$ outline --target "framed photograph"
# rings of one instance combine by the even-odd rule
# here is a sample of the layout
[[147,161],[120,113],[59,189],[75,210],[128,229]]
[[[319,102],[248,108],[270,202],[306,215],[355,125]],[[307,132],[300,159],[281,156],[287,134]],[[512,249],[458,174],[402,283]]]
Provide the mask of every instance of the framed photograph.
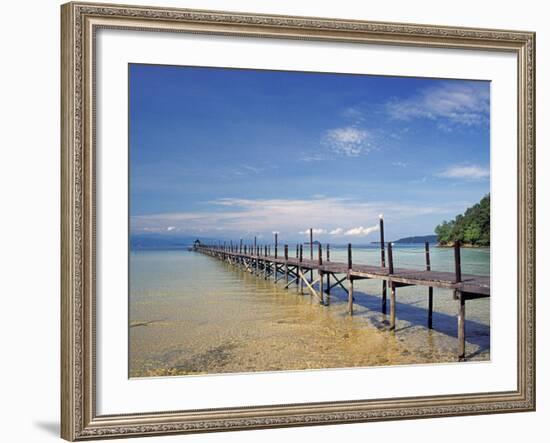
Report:
[[83,3],[62,5],[62,438],[73,440],[527,411],[535,409],[535,34],[530,32]]

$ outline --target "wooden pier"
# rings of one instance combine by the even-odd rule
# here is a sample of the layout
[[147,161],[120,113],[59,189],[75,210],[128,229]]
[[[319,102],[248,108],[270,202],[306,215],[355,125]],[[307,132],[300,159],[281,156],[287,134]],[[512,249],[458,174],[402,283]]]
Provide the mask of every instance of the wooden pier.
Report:
[[395,332],[397,288],[407,286],[423,286],[428,288],[428,305],[427,324],[428,328],[433,328],[433,288],[440,288],[452,291],[453,299],[457,301],[458,349],[458,360],[465,360],[465,305],[467,300],[490,297],[490,278],[486,276],[469,275],[461,273],[460,244],[454,245],[455,272],[443,272],[431,270],[429,243],[425,243],[425,270],[394,268],[392,243],[384,243],[383,219],[380,219],[380,240],[381,261],[379,266],[355,264],[352,259],[352,244],[347,244],[347,262],[335,262],[330,260],[330,246],[326,244],[324,256],[322,244],[318,244],[314,255],[312,230],[310,229],[309,258],[304,258],[304,245],[297,245],[293,256],[289,256],[289,245],[283,245],[282,254],[279,250],[278,237],[275,233],[274,251],[267,245],[259,246],[256,241],[250,245],[243,244],[242,239],[239,243],[227,242],[215,245],[194,244],[194,250],[240,267],[261,278],[267,279],[272,278],[275,283],[283,281],[285,290],[294,284],[299,292],[303,293],[305,287],[323,305],[329,305],[331,290],[339,285],[348,295],[348,313],[353,316],[354,290],[354,282],[363,279],[376,279],[382,281],[382,294],[381,307],[383,314],[387,314],[387,292],[389,288],[389,329]]

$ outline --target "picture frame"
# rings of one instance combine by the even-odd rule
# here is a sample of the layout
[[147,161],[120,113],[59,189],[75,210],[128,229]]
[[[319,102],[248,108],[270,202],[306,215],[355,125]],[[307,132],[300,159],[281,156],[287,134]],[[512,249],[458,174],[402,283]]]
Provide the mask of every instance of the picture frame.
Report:
[[[62,37],[61,46],[62,115],[61,238],[62,289],[61,300],[61,437],[70,441],[90,439],[283,427],[529,411],[535,409],[535,34],[531,32],[301,17],[72,2],[61,6]],[[517,387],[513,390],[386,398],[228,407],[210,407],[175,411],[171,409],[143,413],[130,410],[115,414],[98,414],[96,359],[98,239],[96,219],[97,208],[96,187],[102,175],[97,169],[96,88],[96,34],[101,28],[126,32],[155,32],[230,37],[322,42],[445,50],[461,49],[513,54],[517,59]]]

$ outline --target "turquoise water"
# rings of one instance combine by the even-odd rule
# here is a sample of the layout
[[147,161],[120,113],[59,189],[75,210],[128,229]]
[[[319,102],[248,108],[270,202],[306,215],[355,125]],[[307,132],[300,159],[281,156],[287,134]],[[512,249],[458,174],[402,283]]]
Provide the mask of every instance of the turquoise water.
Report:
[[[395,334],[388,332],[387,318],[381,311],[381,281],[360,279],[355,286],[354,317],[348,316],[346,311],[347,295],[341,289],[333,288],[330,307],[322,306],[308,294],[299,294],[294,284],[286,291],[282,284],[256,277],[234,266],[195,252],[184,250],[132,251],[130,255],[130,375],[135,377],[148,376],[313,369],[449,362],[456,362],[456,320],[457,304],[448,290],[434,290],[434,330],[427,329],[427,288],[407,287],[397,289],[397,321]],[[467,301],[466,325],[468,361],[490,359],[490,299]],[[462,273],[490,275],[490,249],[472,249],[462,248]],[[424,245],[395,245],[394,250],[394,266],[424,270]],[[432,270],[454,271],[453,249],[431,247]],[[353,248],[353,263],[378,265],[381,251],[374,246]],[[331,247],[331,261],[345,261],[348,255],[345,248]],[[309,248],[303,254],[309,258]]]

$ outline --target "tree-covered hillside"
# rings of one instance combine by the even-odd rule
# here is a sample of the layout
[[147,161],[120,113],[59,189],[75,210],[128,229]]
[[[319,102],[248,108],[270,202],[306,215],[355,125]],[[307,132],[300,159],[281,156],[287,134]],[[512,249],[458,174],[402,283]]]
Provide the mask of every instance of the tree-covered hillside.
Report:
[[449,245],[457,241],[465,245],[478,246],[490,246],[490,193],[481,199],[480,202],[467,209],[464,214],[457,215],[455,219],[450,221],[445,221],[435,228],[435,232],[441,245]]

